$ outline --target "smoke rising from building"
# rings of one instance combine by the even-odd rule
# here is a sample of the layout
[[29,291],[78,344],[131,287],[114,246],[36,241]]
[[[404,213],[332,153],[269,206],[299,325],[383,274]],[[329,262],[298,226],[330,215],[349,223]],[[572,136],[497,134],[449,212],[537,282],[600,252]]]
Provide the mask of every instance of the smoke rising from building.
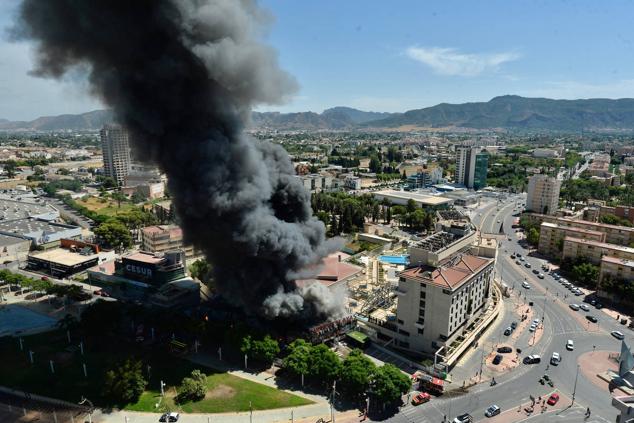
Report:
[[22,0],[14,33],[18,38],[35,41],[37,58],[36,76],[59,78],[72,69],[86,70],[92,92],[113,109],[118,120],[129,129],[137,156],[159,165],[168,176],[168,188],[185,234],[189,241],[206,253],[214,268],[214,277],[219,290],[226,299],[249,312],[267,316],[336,317],[343,308],[322,286],[297,289],[292,275],[317,262],[329,252],[324,227],[312,214],[309,195],[294,176],[294,170],[286,152],[279,146],[250,138],[243,133],[243,125],[255,103],[280,103],[297,88],[294,79],[278,68],[275,51],[257,41],[261,31],[270,18],[252,0],[138,0],[130,1]]

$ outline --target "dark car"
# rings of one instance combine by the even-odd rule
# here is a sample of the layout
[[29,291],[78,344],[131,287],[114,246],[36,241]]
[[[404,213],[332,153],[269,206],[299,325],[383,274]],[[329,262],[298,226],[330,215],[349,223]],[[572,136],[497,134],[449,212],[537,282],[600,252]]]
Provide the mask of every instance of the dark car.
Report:
[[597,323],[598,321],[598,320],[595,316],[589,315],[588,316],[587,314],[586,319],[593,323]]
[[496,365],[500,364],[503,358],[504,357],[500,354],[497,354],[494,358],[492,362],[492,364]]
[[532,273],[537,274],[539,274],[539,270],[538,269],[534,269],[533,268]]
[[597,309],[602,309],[603,307],[602,303],[598,302],[595,305],[594,303],[594,307]]
[[511,335],[512,331],[513,330],[509,327],[507,327],[504,332],[504,335],[507,336]]
[[514,331],[517,327],[518,323],[515,321],[514,320],[511,324],[511,327]]
[[498,353],[511,353],[513,351],[511,347],[507,346],[502,346],[504,347],[499,347],[497,350]]

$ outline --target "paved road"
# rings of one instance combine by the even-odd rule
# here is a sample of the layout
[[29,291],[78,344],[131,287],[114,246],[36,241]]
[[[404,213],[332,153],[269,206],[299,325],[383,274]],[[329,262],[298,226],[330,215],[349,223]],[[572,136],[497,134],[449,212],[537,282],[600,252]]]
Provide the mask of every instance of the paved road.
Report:
[[[515,196],[501,202],[487,202],[471,213],[472,221],[485,232],[497,233],[502,222],[505,231],[512,241],[503,241],[499,253],[496,271],[509,286],[515,285],[514,289],[525,291],[526,302],[533,301],[536,316],[544,318],[544,329],[541,340],[534,346],[523,349],[522,356],[535,353],[543,357],[542,363],[537,365],[522,365],[509,373],[496,377],[498,384],[492,387],[487,384],[475,385],[468,394],[455,398],[439,397],[420,407],[405,406],[400,413],[387,420],[391,422],[442,422],[445,415],[450,419],[463,412],[468,412],[478,421],[488,420],[482,415],[488,406],[495,403],[503,410],[517,410],[520,404],[528,405],[530,395],[536,397],[549,394],[553,389],[539,384],[538,380],[547,371],[554,381],[563,398],[562,402],[568,407],[572,397],[576,378],[575,404],[565,410],[527,418],[523,413],[518,413],[509,421],[556,422],[614,422],[617,413],[611,405],[610,393],[599,389],[580,372],[577,378],[577,360],[581,354],[597,350],[620,351],[620,342],[608,334],[613,330],[621,330],[626,336],[626,341],[634,345],[632,333],[606,314],[595,309],[590,312],[599,318],[599,325],[587,324],[584,311],[576,312],[569,309],[567,304],[573,301],[580,303],[582,296],[570,301],[562,301],[564,295],[571,293],[548,275],[542,280],[523,266],[519,266],[509,257],[513,253],[519,253],[526,257],[528,251],[519,246],[517,236],[511,227],[514,219],[515,201],[525,202],[525,196]],[[545,370],[553,351],[558,351],[563,359],[558,366],[551,366]],[[568,338],[575,342],[575,351],[567,351],[564,344]],[[543,261],[529,256],[528,261],[539,270]],[[528,291],[520,287],[525,277],[532,288]],[[585,407],[592,409],[592,418],[584,420]],[[523,333],[517,343],[527,342],[527,336]]]

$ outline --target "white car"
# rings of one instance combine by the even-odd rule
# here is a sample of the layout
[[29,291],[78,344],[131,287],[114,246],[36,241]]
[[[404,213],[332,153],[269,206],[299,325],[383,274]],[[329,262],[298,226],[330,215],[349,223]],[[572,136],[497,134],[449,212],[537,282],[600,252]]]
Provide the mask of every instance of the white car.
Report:
[[532,322],[533,325],[538,325],[540,321],[539,319],[534,319]]
[[577,311],[580,309],[579,305],[575,304],[570,304],[569,306],[572,310]]
[[619,331],[613,331],[612,330],[611,335],[617,339],[622,340],[624,339],[624,334]]
[[574,341],[569,339],[566,344],[566,349],[570,351],[573,351],[574,349]]
[[486,417],[492,417],[496,415],[500,414],[500,408],[496,405],[491,405],[484,413]]
[[537,325],[533,324],[529,327],[529,332],[534,332],[536,330],[536,326]]
[[584,311],[586,311],[586,312],[590,310],[588,306],[586,304],[582,304],[578,307]]
[[557,365],[560,363],[561,359],[561,358],[558,352],[553,352],[551,357],[550,362],[552,365]]
[[531,288],[530,284],[526,283],[528,282],[523,282],[522,285],[522,287],[526,289],[530,289]]

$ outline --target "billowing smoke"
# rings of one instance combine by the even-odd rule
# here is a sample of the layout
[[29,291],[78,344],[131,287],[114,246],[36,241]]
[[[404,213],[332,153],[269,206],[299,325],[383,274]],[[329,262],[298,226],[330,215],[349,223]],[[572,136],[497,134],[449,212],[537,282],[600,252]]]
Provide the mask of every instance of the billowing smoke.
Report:
[[273,144],[252,139],[243,133],[243,125],[255,103],[280,103],[297,88],[294,79],[278,68],[275,51],[257,41],[269,18],[252,0],[22,0],[15,35],[36,42],[37,66],[33,73],[41,76],[59,78],[72,69],[86,70],[93,93],[113,109],[118,120],[130,130],[137,156],[159,165],[168,176],[170,193],[186,237],[206,253],[214,268],[214,277],[220,293],[229,301],[251,313],[259,313],[268,317],[295,316],[310,318],[337,317],[343,308],[322,286],[297,289],[293,276],[329,253],[323,224],[312,215],[308,193],[294,176],[294,170],[285,150]]

